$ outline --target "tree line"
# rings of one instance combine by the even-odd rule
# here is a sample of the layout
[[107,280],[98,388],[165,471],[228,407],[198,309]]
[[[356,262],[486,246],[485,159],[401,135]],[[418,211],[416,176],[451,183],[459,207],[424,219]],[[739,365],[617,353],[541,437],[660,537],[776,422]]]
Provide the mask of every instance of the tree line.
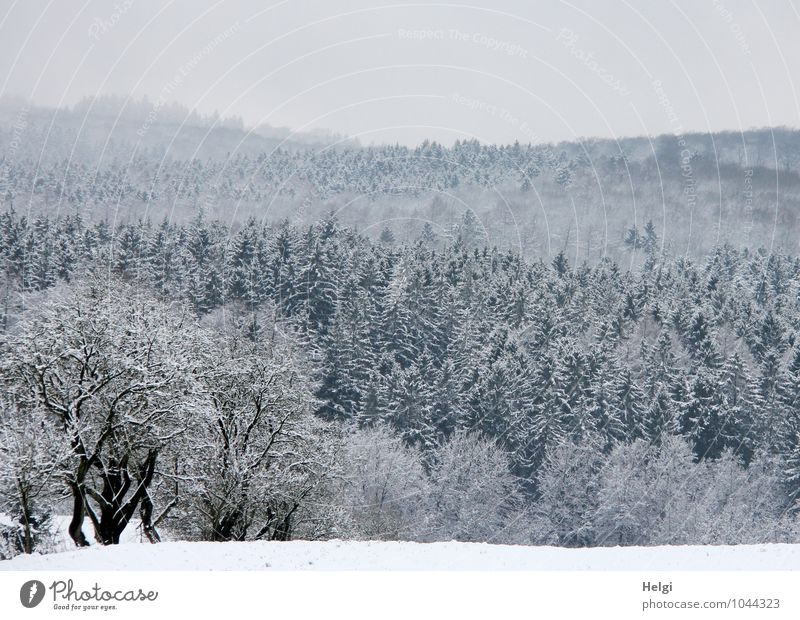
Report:
[[474,219],[466,216],[451,240],[438,239],[429,226],[415,243],[371,240],[329,218],[307,228],[250,221],[236,229],[199,217],[185,225],[144,221],[134,224],[85,223],[77,216],[29,219],[10,211],[0,215],[0,257],[4,282],[2,357],[2,499],[22,550],[31,550],[48,514],[69,507],[71,538],[83,546],[85,520],[102,544],[114,544],[135,518],[148,539],[159,540],[159,527],[191,539],[224,540],[342,537],[481,540],[578,545],[795,540],[794,507],[800,487],[800,346],[796,332],[800,299],[800,261],[794,256],[720,246],[704,261],[662,254],[652,225],[629,237],[642,266],[632,271],[609,260],[572,266],[562,252],[551,261],[525,259],[514,252],[484,246]]

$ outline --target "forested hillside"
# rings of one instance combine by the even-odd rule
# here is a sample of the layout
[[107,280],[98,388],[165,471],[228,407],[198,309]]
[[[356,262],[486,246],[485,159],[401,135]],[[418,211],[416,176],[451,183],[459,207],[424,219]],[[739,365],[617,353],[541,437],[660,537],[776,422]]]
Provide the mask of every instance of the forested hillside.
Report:
[[667,250],[701,259],[718,244],[796,253],[800,183],[800,134],[792,129],[778,128],[731,132],[601,140],[588,139],[556,144],[482,144],[467,136],[448,146],[429,141],[414,147],[387,144],[363,147],[343,138],[324,138],[242,126],[241,119],[206,118],[184,109],[116,99],[87,100],[70,110],[45,110],[10,101],[0,105],[0,196],[3,208],[33,215],[79,215],[87,221],[135,222],[142,218],[186,224],[200,213],[236,227],[252,218],[272,225],[286,219],[303,227],[334,211],[341,223],[376,239],[386,228],[399,242],[412,242],[429,223],[440,236],[451,237],[467,210],[473,212],[484,243],[549,261],[562,250],[574,262],[595,262],[607,257],[629,266],[627,232],[652,220]]
[[[28,217],[9,211],[0,217],[0,257],[3,267],[3,379],[6,411],[25,412],[26,424],[10,427],[19,450],[5,452],[6,481],[24,474],[40,480],[44,466],[57,491],[37,509],[47,512],[70,495],[82,520],[83,506],[102,539],[110,543],[137,511],[153,531],[159,522],[189,537],[215,540],[339,536],[428,540],[485,540],[574,545],[794,541],[798,532],[792,508],[800,489],[800,260],[792,255],[718,245],[702,260],[668,254],[651,224],[627,244],[634,270],[608,259],[576,264],[561,251],[551,260],[525,258],[516,251],[489,247],[470,211],[444,239],[429,225],[417,239],[402,243],[388,234],[375,241],[328,217],[311,227],[248,221],[238,228],[202,217],[186,222],[93,223],[74,216]],[[48,431],[30,433],[30,420]]]

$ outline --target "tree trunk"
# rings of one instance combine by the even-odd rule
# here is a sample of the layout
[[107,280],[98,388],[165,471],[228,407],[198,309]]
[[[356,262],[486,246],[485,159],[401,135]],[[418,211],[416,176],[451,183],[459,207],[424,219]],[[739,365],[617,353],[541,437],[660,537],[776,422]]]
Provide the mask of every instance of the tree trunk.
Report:
[[237,509],[232,511],[225,513],[212,524],[212,531],[211,540],[214,542],[227,542],[232,540],[234,527],[237,525],[241,518],[241,512]]
[[142,530],[149,542],[154,544],[161,541],[160,536],[152,520],[153,510],[153,505],[149,493],[146,493],[141,501],[140,515],[142,524]]
[[33,538],[31,528],[31,513],[26,486],[18,477],[17,484],[20,500],[22,516],[22,523],[24,530],[24,534],[22,547],[25,554],[31,554],[33,550]]
[[292,521],[293,515],[299,506],[296,502],[293,506],[277,524],[273,532],[271,539],[277,541],[290,541],[292,532]]
[[[104,545],[118,544],[122,534],[142,501],[148,496],[147,491],[153,478],[157,456],[157,451],[151,448],[146,459],[137,472],[129,473],[129,454],[116,462],[112,461],[103,468],[103,487],[100,493],[90,489],[89,495],[100,507],[98,519],[94,523],[96,536],[99,542]],[[129,499],[124,499],[133,485],[135,489]]]
[[73,497],[73,514],[68,529],[69,534],[76,546],[81,547],[89,546],[89,543],[82,531],[82,527],[85,515],[84,506],[85,498],[79,483],[72,483],[71,486]]

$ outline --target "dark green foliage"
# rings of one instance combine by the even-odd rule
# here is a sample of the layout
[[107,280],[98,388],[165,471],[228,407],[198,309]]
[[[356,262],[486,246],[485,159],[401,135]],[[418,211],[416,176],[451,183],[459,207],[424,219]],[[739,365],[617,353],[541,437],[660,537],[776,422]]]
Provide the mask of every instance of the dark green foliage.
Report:
[[604,453],[638,438],[658,447],[667,435],[680,434],[688,439],[697,461],[718,459],[728,449],[746,466],[758,451],[769,451],[783,459],[788,493],[794,498],[800,487],[800,354],[794,346],[799,318],[800,263],[790,258],[719,247],[704,264],[661,256],[652,225],[636,235],[651,259],[638,271],[625,271],[609,260],[572,267],[562,252],[551,261],[526,262],[517,254],[481,246],[481,223],[469,212],[452,242],[431,238],[409,245],[373,242],[327,219],[301,231],[287,223],[274,227],[251,221],[235,232],[201,217],[184,226],[143,222],[110,228],[103,223],[88,225],[75,218],[29,220],[11,211],[0,216],[2,267],[7,292],[41,290],[82,270],[108,270],[153,287],[161,296],[188,299],[200,315],[234,304],[248,312],[252,340],[271,337],[258,320],[259,309],[269,309],[286,330],[300,338],[315,371],[317,411],[326,418],[392,426],[410,443],[430,451],[459,431],[480,431],[508,452],[513,470],[535,491],[536,473],[550,451],[563,443],[591,438]]

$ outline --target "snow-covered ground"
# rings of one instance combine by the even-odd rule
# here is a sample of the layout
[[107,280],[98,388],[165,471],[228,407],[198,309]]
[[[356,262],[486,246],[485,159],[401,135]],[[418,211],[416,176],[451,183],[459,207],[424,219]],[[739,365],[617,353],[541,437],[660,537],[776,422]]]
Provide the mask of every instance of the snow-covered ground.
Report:
[[575,549],[513,546],[451,542],[445,543],[371,542],[338,541],[316,542],[295,541],[289,542],[205,543],[193,542],[168,542],[157,545],[129,543],[113,547],[97,547],[46,555],[20,556],[0,564],[0,570],[297,570],[461,570],[785,570],[800,569],[800,545],[781,544],[725,547],[720,546],[642,547]]
[[[104,547],[95,544],[88,549],[76,550],[67,532],[69,517],[56,515],[53,519],[54,536],[49,548],[56,552],[43,555],[19,556],[9,561],[0,561],[0,570],[282,570],[620,570],[800,570],[800,545],[777,544],[730,546],[614,547],[576,549],[449,542],[444,543],[376,542],[343,541],[309,542],[305,541],[228,543],[166,542],[156,545],[146,544],[136,521],[126,528],[121,546]],[[94,542],[90,525],[84,523],[84,532],[90,542]],[[0,512],[0,522],[10,520]]]
[[[75,546],[68,532],[70,517],[63,515],[53,515],[49,529],[51,533],[45,544],[49,552],[62,552],[74,550]],[[139,519],[132,519],[129,525],[123,532],[121,543],[141,543],[145,542]],[[90,543],[94,543],[93,529],[90,522],[86,518],[82,529],[85,536]],[[13,520],[5,514],[0,512],[0,525],[12,526]]]

